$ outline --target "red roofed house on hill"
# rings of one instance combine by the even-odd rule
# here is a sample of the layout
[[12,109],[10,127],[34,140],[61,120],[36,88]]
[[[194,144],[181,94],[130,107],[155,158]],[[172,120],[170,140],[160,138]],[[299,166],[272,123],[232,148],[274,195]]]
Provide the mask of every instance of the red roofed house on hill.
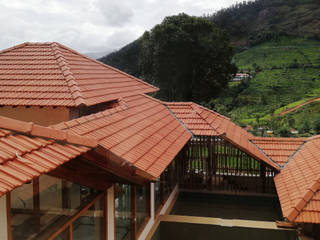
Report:
[[[296,239],[295,231],[284,231],[277,227],[275,220],[279,226],[300,227],[304,233],[317,237],[320,221],[319,189],[320,184],[318,170],[320,160],[315,153],[320,150],[317,137],[311,139],[273,138],[255,137],[234,123],[228,118],[192,102],[162,102],[146,94],[160,90],[136,78],[111,67],[86,57],[58,43],[25,43],[0,52],[0,239],[61,239],[65,240],[100,239],[149,239],[159,237],[163,239],[194,239],[194,234],[201,240],[221,235],[226,240],[231,233],[239,237],[238,228],[227,228],[224,233],[202,231],[198,232],[196,223],[215,225],[239,227],[251,236],[257,236],[261,239],[279,238]],[[239,210],[253,207],[250,214],[258,212],[258,218],[244,218],[251,221],[229,220],[240,217]],[[263,213],[269,198],[283,211],[266,221],[264,217],[278,211],[272,208]],[[218,204],[221,198],[226,205],[235,195],[238,199],[230,202],[234,205],[220,207],[216,210],[208,205],[202,205],[204,199],[214,199],[207,204]],[[189,225],[182,231],[170,230],[169,222]],[[196,197],[190,206],[183,196]],[[240,207],[244,199],[252,201]],[[184,211],[194,217],[182,216]],[[260,207],[258,197],[264,201]]]

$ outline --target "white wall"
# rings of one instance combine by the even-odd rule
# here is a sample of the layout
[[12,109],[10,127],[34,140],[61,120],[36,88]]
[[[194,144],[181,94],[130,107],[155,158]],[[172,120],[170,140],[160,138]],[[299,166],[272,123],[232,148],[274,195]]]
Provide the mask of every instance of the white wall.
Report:
[[6,196],[2,196],[1,198],[0,196],[0,239],[3,240],[8,239],[7,224],[7,213],[6,200]]

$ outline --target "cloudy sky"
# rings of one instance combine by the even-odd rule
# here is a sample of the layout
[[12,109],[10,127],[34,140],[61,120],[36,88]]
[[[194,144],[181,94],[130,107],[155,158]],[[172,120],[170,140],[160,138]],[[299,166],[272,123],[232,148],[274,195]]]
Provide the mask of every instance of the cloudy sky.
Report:
[[120,48],[126,44],[139,37],[144,31],[152,28],[155,24],[160,23],[165,16],[177,14],[183,12],[192,15],[200,16],[206,13],[211,13],[234,3],[239,2],[239,0],[0,0],[0,49],[4,49],[23,42],[47,42],[56,41],[83,53],[92,52],[111,51]]

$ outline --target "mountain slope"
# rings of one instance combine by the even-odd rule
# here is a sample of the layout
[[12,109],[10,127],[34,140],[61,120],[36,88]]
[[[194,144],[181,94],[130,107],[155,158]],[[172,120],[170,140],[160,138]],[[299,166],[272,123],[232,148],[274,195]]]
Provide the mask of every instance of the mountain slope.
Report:
[[288,37],[283,37],[254,47],[237,54],[234,57],[234,61],[240,70],[249,71],[256,69],[257,73],[253,74],[253,78],[238,85],[232,83],[230,88],[218,99],[214,100],[213,105],[218,104],[226,107],[225,111],[229,113],[237,122],[244,124],[251,124],[258,121],[261,123],[265,122],[272,117],[285,110],[298,105],[310,99],[320,96],[320,41]]
[[[220,10],[216,13],[207,15],[208,19],[216,24],[220,28],[224,29],[228,32],[235,47],[240,48],[256,45],[282,35],[304,37],[320,40],[320,0],[257,0],[252,2],[247,2],[236,4],[228,8]],[[135,76],[139,76],[139,57],[141,49],[139,39],[112,53],[100,59],[100,61],[120,69]]]

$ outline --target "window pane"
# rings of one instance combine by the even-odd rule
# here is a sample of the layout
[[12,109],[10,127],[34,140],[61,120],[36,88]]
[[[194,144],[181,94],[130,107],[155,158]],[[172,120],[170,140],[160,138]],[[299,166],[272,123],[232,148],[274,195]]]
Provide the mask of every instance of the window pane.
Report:
[[137,186],[136,189],[136,194],[137,200],[136,198],[137,207],[136,211],[137,225],[137,230],[141,230],[140,229],[143,225],[145,221],[149,216],[149,206],[148,202],[149,198],[149,191],[148,189],[149,185],[145,185],[147,186]]
[[88,201],[97,195],[97,192],[91,189],[66,181],[46,175],[43,175],[38,178],[16,189],[11,192],[12,236],[12,240],[21,239],[46,239],[54,233],[64,224],[77,212],[88,203]]
[[116,184],[115,187],[115,206],[116,228],[116,239],[119,240],[130,239],[131,217],[131,201],[130,203],[131,195],[131,187],[130,185],[122,184]]
[[37,220],[36,216],[33,211],[33,182],[29,182],[20,187],[15,189],[11,192],[11,219],[12,239],[27,239],[35,233],[37,232],[36,224]]
[[55,236],[54,240],[69,240],[69,228],[66,229],[62,232],[56,237]]
[[82,240],[95,240],[104,239],[105,234],[104,217],[104,207],[103,200],[104,198],[100,199],[102,200],[97,200],[94,205],[81,215],[77,220],[73,222],[72,226],[73,234],[73,239]]
[[[77,212],[82,203],[85,198],[82,193],[82,187],[79,185],[60,179],[46,175],[42,175],[39,179],[40,185],[40,209],[41,213],[40,224],[43,229],[49,226],[51,231],[51,225],[53,222],[55,227],[60,226],[66,222],[69,218]],[[84,188],[86,192],[90,191]],[[84,195],[87,196],[87,194]]]
[[155,205],[155,210],[156,212],[159,208],[161,204],[161,197],[160,184],[160,180],[158,180],[158,181],[154,183],[154,189]]

